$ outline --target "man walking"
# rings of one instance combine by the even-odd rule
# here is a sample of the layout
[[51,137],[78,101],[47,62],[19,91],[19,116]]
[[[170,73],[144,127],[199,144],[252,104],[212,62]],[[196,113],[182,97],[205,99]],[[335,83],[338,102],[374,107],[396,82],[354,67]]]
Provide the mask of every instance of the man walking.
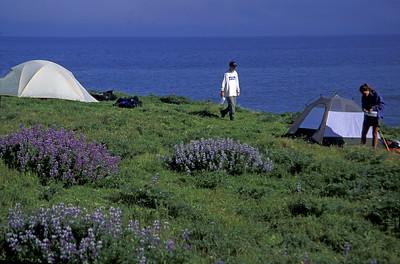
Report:
[[221,115],[222,119],[223,118],[229,113],[230,120],[234,120],[235,109],[236,103],[236,97],[240,95],[240,90],[239,83],[238,74],[236,71],[237,64],[233,61],[232,60],[229,64],[229,71],[224,74],[224,76],[220,92],[221,97],[225,97],[228,104],[227,108],[220,111]]

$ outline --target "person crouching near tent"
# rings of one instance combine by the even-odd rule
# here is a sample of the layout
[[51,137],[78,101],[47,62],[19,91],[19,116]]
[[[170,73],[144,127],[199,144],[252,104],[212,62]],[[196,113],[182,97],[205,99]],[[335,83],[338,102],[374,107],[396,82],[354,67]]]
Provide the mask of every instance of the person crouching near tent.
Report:
[[383,114],[384,104],[383,98],[377,93],[377,91],[372,88],[367,84],[362,84],[359,89],[362,95],[361,102],[362,100],[362,108],[364,112],[364,118],[362,131],[361,138],[361,144],[366,144],[366,136],[371,125],[373,129],[373,136],[372,145],[375,149],[377,146],[378,140],[379,120],[383,118]]
[[225,97],[228,104],[227,108],[220,111],[222,119],[227,114],[229,113],[230,120],[233,120],[234,118],[236,103],[236,97],[240,95],[240,91],[238,74],[236,71],[237,64],[233,61],[232,60],[229,64],[229,71],[224,74],[224,76],[221,87],[220,94],[221,98]]

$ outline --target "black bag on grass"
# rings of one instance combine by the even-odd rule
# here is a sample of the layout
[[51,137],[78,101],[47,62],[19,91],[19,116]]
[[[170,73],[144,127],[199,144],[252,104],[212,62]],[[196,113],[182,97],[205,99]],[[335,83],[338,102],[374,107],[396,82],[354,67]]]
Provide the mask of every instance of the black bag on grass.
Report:
[[142,106],[142,103],[137,96],[133,96],[135,97],[121,98],[119,98],[114,104],[114,106],[116,106],[124,108],[134,108]]
[[93,97],[99,101],[112,101],[117,99],[117,96],[113,94],[113,90],[108,90],[110,91],[100,92],[101,93],[92,92],[90,93]]

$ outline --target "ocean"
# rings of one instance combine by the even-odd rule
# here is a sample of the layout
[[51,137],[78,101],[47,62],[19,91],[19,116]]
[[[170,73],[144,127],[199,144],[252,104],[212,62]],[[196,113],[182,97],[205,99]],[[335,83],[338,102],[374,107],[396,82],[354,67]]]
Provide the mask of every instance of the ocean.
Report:
[[321,95],[330,96],[336,94],[360,102],[359,86],[364,83],[368,83],[382,95],[386,103],[384,119],[384,123],[391,126],[400,126],[400,35],[394,36],[349,36],[315,37],[186,38],[28,38],[0,37],[0,76],[5,75],[11,67],[28,60],[38,59],[51,60],[69,69],[82,84],[89,90],[103,91],[113,89],[135,95],[155,94],[160,95],[181,95],[197,100],[206,100],[219,101],[219,93],[223,74],[227,69],[229,60],[235,60],[238,64],[238,70],[241,88],[241,96],[237,99],[240,106],[257,111],[264,111],[277,113],[302,111],[306,105]]

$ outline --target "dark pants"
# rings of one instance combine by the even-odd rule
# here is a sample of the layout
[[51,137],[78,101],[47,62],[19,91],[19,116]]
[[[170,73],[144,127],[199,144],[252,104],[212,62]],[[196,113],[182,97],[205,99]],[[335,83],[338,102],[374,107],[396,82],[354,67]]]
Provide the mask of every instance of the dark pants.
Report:
[[230,119],[233,120],[234,118],[236,102],[236,96],[232,96],[230,97],[226,97],[226,98],[228,105],[224,110],[221,110],[221,114],[224,116],[228,113],[229,113]]
[[372,126],[373,130],[372,133],[373,137],[372,141],[372,145],[375,149],[377,147],[378,139],[379,121],[378,117],[376,117],[364,116],[364,120],[363,125],[361,137],[361,144],[366,144],[366,136],[370,127]]

